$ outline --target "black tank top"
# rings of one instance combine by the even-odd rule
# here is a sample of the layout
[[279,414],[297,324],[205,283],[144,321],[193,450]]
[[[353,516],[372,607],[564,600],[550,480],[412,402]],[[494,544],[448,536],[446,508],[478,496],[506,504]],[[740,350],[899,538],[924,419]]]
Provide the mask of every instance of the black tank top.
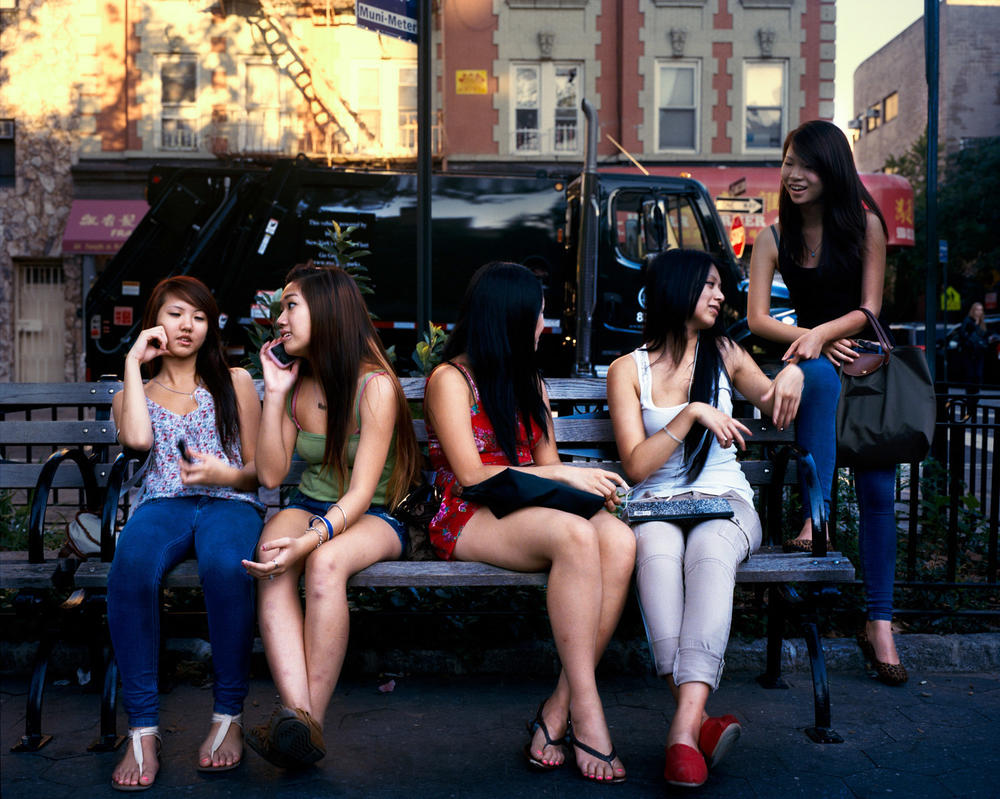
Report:
[[786,285],[797,316],[797,326],[810,329],[860,308],[861,302],[861,277],[860,268],[855,274],[845,274],[828,263],[822,263],[815,268],[805,268],[782,249],[779,234],[775,225],[770,225],[778,250],[778,268]]

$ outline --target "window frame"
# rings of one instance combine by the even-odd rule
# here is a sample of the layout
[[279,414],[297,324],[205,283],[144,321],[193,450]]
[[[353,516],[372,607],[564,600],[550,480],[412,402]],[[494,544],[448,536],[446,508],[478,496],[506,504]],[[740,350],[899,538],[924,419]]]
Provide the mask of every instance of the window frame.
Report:
[[0,188],[11,188],[16,186],[17,167],[16,156],[16,132],[17,126],[15,118],[1,118],[0,123]]
[[[369,143],[362,136],[359,151],[383,155],[390,154],[411,155],[416,153],[416,108],[412,110],[413,125],[403,125],[399,97],[401,72],[418,68],[416,59],[398,59],[386,60],[358,59],[351,63],[352,92],[351,97],[352,107],[359,114],[377,114],[378,128],[374,142]],[[360,75],[365,70],[376,70],[378,77],[378,103],[372,106],[362,103],[359,91],[361,86]]]
[[[883,97],[882,104],[883,112],[882,123],[887,123],[895,119],[898,115],[899,96],[898,91],[894,91]],[[888,112],[890,100],[892,100],[895,108],[893,115],[890,117]]]
[[[569,60],[519,60],[510,62],[508,75],[509,85],[509,154],[513,156],[543,156],[550,157],[571,156],[576,157],[583,154],[582,115],[579,106],[584,78],[584,62]],[[518,105],[517,90],[517,74],[519,69],[528,69],[534,71],[537,77],[537,124],[535,136],[537,147],[518,147],[518,141],[521,129],[517,127],[517,112],[526,108]],[[576,70],[576,93],[573,105],[573,123],[565,129],[572,129],[573,146],[560,145],[557,122],[558,102],[556,88],[558,70]],[[569,116],[563,113],[564,120]],[[524,131],[532,130],[524,127]]]
[[[787,59],[771,58],[744,59],[743,66],[743,84],[741,110],[742,117],[741,134],[741,152],[745,154],[777,154],[781,152],[782,143],[788,132],[789,100],[789,65]],[[749,79],[750,67],[765,66],[780,66],[782,79],[780,112],[781,116],[780,128],[777,145],[761,147],[747,145],[747,139],[749,111],[751,107],[749,103]],[[775,106],[754,105],[754,109],[769,109]]]
[[[656,64],[654,95],[654,113],[655,117],[654,132],[655,141],[654,151],[658,153],[673,153],[696,154],[700,153],[701,129],[701,103],[699,102],[701,94],[701,62],[697,59],[657,59]],[[660,147],[660,113],[663,108],[667,108],[675,110],[690,110],[694,111],[693,143],[691,148],[677,147]],[[689,109],[675,106],[660,107],[662,73],[665,68],[690,68],[693,73],[692,105]]]
[[[166,152],[197,152],[201,147],[203,136],[201,129],[201,117],[199,101],[201,82],[198,53],[161,53],[156,55],[156,94],[158,105],[155,140],[156,150]],[[194,72],[194,100],[171,103],[164,102],[163,68],[168,64],[186,64],[192,64]],[[168,120],[190,123],[191,141],[186,144],[166,146],[164,124]],[[182,141],[184,137],[174,134],[178,141]]]

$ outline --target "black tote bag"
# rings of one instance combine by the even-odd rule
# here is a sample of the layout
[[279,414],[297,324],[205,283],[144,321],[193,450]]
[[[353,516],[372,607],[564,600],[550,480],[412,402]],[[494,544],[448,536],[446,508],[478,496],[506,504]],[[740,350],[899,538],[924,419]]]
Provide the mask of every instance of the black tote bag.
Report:
[[866,314],[882,348],[881,353],[862,353],[851,363],[841,367],[841,390],[836,417],[838,460],[845,465],[857,467],[883,468],[902,463],[919,462],[926,456],[933,438],[936,415],[936,404],[933,386],[923,351],[916,347],[894,346],[876,317],[867,309],[860,309]]
[[512,469],[507,469],[486,480],[464,488],[461,497],[488,506],[498,519],[524,507],[534,506],[551,508],[589,518],[604,506],[605,500],[601,496],[577,489],[560,482]]

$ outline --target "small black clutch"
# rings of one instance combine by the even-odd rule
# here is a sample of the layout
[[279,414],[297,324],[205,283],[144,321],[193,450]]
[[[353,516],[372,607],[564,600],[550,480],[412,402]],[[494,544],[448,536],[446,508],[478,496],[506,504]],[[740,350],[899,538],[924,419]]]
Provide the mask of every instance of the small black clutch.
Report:
[[601,496],[577,489],[560,482],[512,469],[505,470],[482,482],[463,488],[461,498],[488,506],[498,519],[524,507],[546,507],[589,518],[604,506],[605,499]]

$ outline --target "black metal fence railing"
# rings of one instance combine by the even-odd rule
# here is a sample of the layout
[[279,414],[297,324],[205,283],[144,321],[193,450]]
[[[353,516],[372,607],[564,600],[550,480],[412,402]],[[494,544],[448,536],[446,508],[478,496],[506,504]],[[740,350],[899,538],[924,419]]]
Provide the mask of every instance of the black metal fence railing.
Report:
[[[922,463],[903,465],[898,469],[896,505],[899,533],[895,599],[897,616],[933,618],[944,616],[1000,617],[1000,583],[998,579],[998,532],[1000,517],[1000,390],[990,389],[968,394],[968,385],[940,382],[936,387],[938,410],[935,438],[928,458]],[[836,497],[832,520],[845,553],[856,555],[857,510],[849,472],[841,468],[835,487]]]

